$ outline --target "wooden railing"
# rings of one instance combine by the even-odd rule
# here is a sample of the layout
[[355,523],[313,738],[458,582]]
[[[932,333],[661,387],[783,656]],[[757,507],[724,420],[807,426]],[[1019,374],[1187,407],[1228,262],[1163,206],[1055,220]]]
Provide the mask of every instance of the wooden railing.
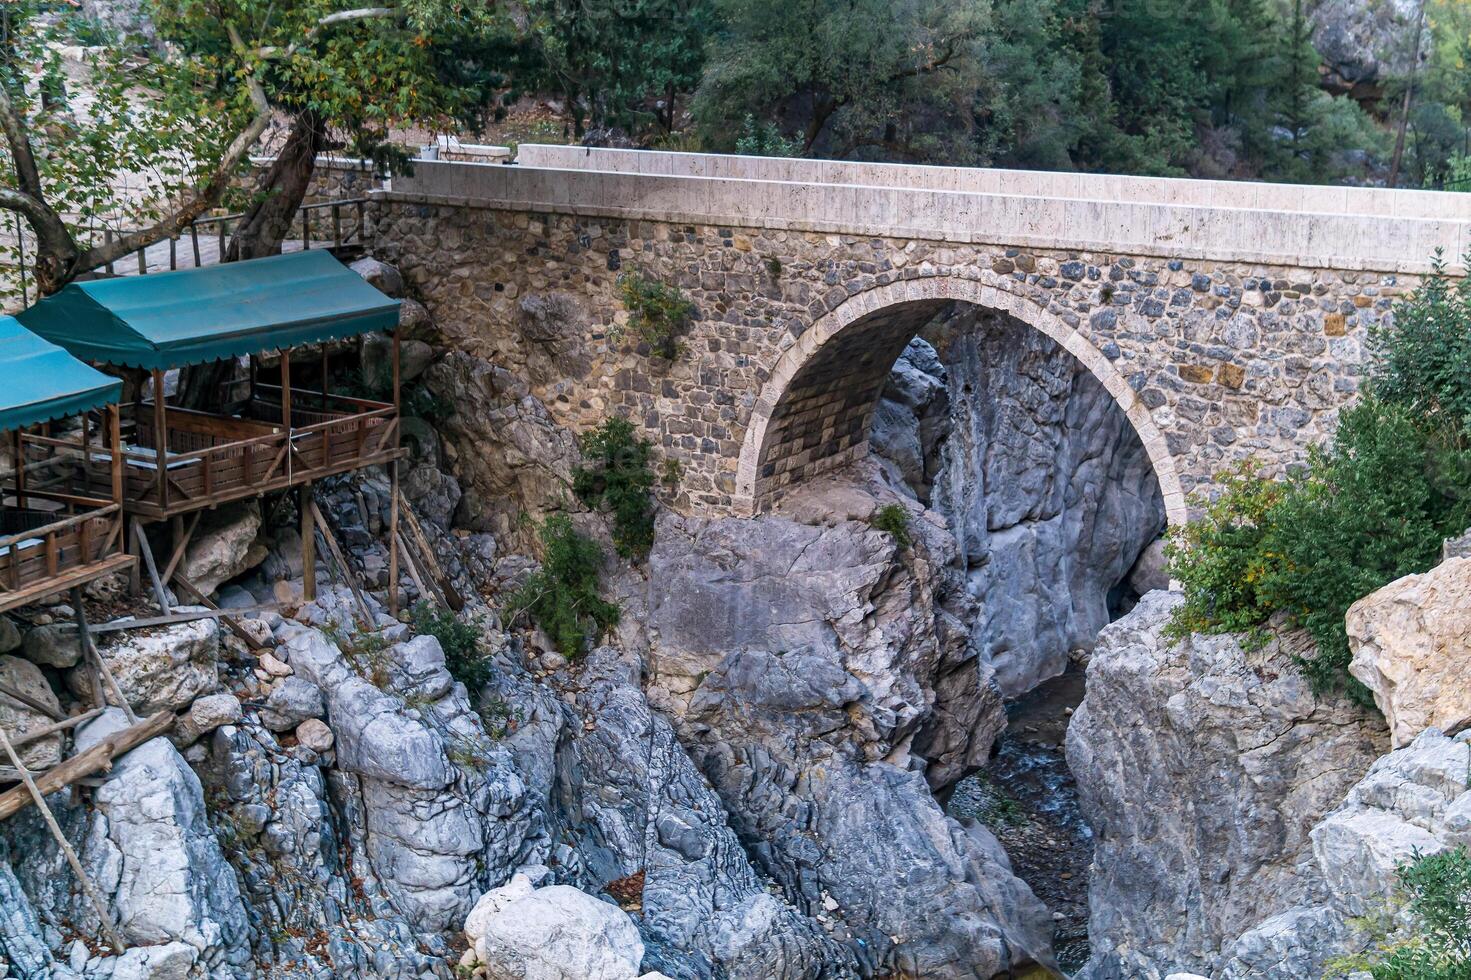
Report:
[[[391,404],[327,395],[329,406],[341,406],[344,410],[324,412],[309,406],[320,403],[320,392],[292,391],[306,406],[292,408],[292,429],[281,425],[281,405],[259,395],[274,390],[261,385],[246,417],[229,417],[173,407],[166,409],[167,438],[161,479],[154,450],[127,445],[123,449],[123,497],[128,510],[151,520],[264,493],[390,459],[397,446],[397,412]],[[134,412],[137,443],[155,445],[151,405]],[[85,476],[88,487],[101,487],[111,477],[101,458],[88,460]]]

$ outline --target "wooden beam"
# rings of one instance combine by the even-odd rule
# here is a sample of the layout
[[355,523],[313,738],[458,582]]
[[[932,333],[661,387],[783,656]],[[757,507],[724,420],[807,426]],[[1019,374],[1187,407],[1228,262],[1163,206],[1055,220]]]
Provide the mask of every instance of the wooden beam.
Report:
[[[252,651],[259,651],[265,648],[252,635],[241,626],[237,617],[247,611],[274,611],[275,607],[258,607],[253,610],[222,610],[184,576],[176,573],[173,582],[182,589],[192,602],[205,606],[209,611],[209,615],[216,616],[238,637],[243,640]],[[203,614],[199,614],[197,618],[208,618]]]
[[333,558],[350,588],[366,626],[370,628],[374,625],[373,618],[360,589],[355,573],[347,562],[336,541],[330,526],[324,519],[313,500],[311,506],[317,524]]
[[[184,623],[207,619],[237,618],[252,613],[280,611],[275,605],[256,606],[245,609],[221,609],[211,603],[212,608],[173,613],[169,615],[134,619],[120,619],[90,626],[91,633],[103,633]],[[188,595],[190,589],[195,589],[192,585],[186,586],[187,581],[176,574],[171,584],[179,587],[188,597],[190,604],[203,605],[211,600],[199,601],[196,597],[200,595],[196,588],[192,595]]]
[[172,580],[202,517],[203,510],[198,510],[192,515],[192,519],[187,528],[183,528],[180,534],[183,519],[181,515],[177,515],[173,518],[174,538],[174,550],[161,575],[162,580],[167,583]]
[[[84,654],[91,660],[98,674],[111,690],[119,705],[125,713],[130,723],[136,723],[138,719],[128,700],[106,662],[100,653],[90,634],[83,604],[80,586],[73,588],[72,595],[79,637]],[[105,699],[99,699],[99,703],[106,704]]]
[[18,702],[55,720],[61,720],[65,717],[59,709],[29,695],[5,682],[0,681],[0,694]]
[[[400,559],[399,506],[400,493],[399,486],[399,465],[396,459],[389,464],[391,485],[389,543],[389,582],[388,595],[390,615],[397,620],[399,613],[399,563]],[[419,591],[423,591],[421,583]]]
[[120,506],[122,502],[123,488],[123,465],[121,451],[121,411],[119,405],[108,405],[108,434],[110,453],[110,473],[113,502]]
[[100,715],[104,709],[99,706],[81,714],[69,717],[29,731],[18,737],[12,739],[13,747],[18,750],[26,745],[62,731],[78,726]]
[[116,930],[103,900],[83,868],[77,855],[56,821],[36,782],[2,729],[0,729],[0,743],[24,782],[24,788],[41,813],[51,833],[58,843],[98,915],[103,932],[116,953],[124,952],[126,947]]
[[172,612],[164,586],[158,572],[152,551],[142,526],[136,516],[133,520],[133,531],[146,566],[160,611],[164,615],[168,615]]
[[314,530],[316,511],[311,482],[302,484],[299,492],[300,534],[302,542],[303,578],[303,598],[305,602],[312,602],[316,597],[316,546]]
[[167,449],[168,439],[164,390],[164,372],[160,369],[152,369],[154,431],[154,463],[156,467],[160,505],[166,510],[169,503],[167,479]]
[[440,565],[430,543],[425,535],[414,511],[407,501],[403,500],[401,504],[406,522],[410,531],[410,538],[416,545],[422,555],[428,571],[434,576],[444,595],[447,604],[453,611],[460,612],[464,607],[465,603]]
[[[165,710],[143,721],[105,737],[95,745],[39,775],[33,782],[43,796],[63,788],[78,779],[109,768],[113,760],[141,744],[167,731],[176,718],[172,712]],[[0,820],[6,819],[25,808],[32,800],[26,788],[16,787],[0,795]]]

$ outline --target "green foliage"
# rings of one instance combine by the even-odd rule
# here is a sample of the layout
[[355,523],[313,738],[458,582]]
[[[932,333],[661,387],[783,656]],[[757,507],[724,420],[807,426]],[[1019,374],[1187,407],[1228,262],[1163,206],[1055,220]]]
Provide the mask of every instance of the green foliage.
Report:
[[[1437,254],[1434,271],[1410,297],[1396,305],[1393,316],[1370,333],[1377,364],[1371,387],[1380,397],[1403,405],[1410,411],[1471,436],[1471,276],[1450,281]],[[1464,261],[1471,270],[1471,252]]]
[[679,339],[694,318],[695,307],[677,286],[653,279],[636,272],[630,272],[619,276],[618,285],[621,298],[630,315],[628,325],[635,335],[649,345],[653,355],[672,362],[682,351]]
[[1215,633],[1238,632],[1256,634],[1275,608],[1263,589],[1269,574],[1281,560],[1271,552],[1268,537],[1273,528],[1273,515],[1284,494],[1285,485],[1259,476],[1257,464],[1247,459],[1215,478],[1220,491],[1214,499],[1199,499],[1194,502],[1204,510],[1201,517],[1171,531],[1166,547],[1171,577],[1182,582],[1185,600],[1176,610],[1166,633],[1177,640],[1193,632]]
[[477,693],[490,681],[492,674],[491,658],[481,647],[481,630],[474,624],[463,620],[451,610],[439,608],[420,600],[411,611],[414,630],[419,634],[435,636],[444,652],[447,671],[473,694]]
[[714,28],[712,0],[526,0],[527,36],[538,63],[531,68],[542,85],[561,94],[573,121],[574,137],[580,139],[588,128],[617,127],[638,138],[654,131],[668,135],[680,119],[683,97],[694,88],[704,68],[707,42]]
[[1342,971],[1365,970],[1376,980],[1468,980],[1471,976],[1471,853],[1463,845],[1430,855],[1420,855],[1400,866],[1398,874],[1407,897],[1407,910],[1416,924],[1411,937],[1368,956],[1355,957],[1332,966]]
[[1305,470],[1280,483],[1262,478],[1247,465],[1223,475],[1216,500],[1203,502],[1204,515],[1175,533],[1168,549],[1171,574],[1184,584],[1186,598],[1171,623],[1171,633],[1242,631],[1260,637],[1265,620],[1280,610],[1317,641],[1317,654],[1302,665],[1318,689],[1341,687],[1366,704],[1368,692],[1346,672],[1351,658],[1343,614],[1354,601],[1397,578],[1430,568],[1438,558],[1441,541],[1471,525],[1471,379],[1466,376],[1468,308],[1465,287],[1451,287],[1439,273],[1397,307],[1393,324],[1375,333],[1377,359],[1368,395],[1341,413],[1332,446],[1311,449]]
[[887,504],[877,509],[870,520],[870,526],[889,535],[900,549],[908,548],[911,543],[911,536],[909,530],[909,513],[901,504]]
[[577,532],[568,516],[559,514],[547,518],[539,532],[543,552],[541,569],[529,578],[512,598],[510,606],[514,614],[525,613],[548,635],[559,652],[570,659],[579,657],[617,623],[620,613],[616,605],[601,599],[598,593],[599,571],[603,556],[596,542]]
[[652,445],[648,440],[638,437],[632,424],[623,418],[611,417],[598,427],[583,434],[580,441],[584,462],[573,469],[573,492],[588,507],[609,510],[613,518],[612,536],[616,549],[623,558],[640,559],[649,553],[654,537],[654,502],[652,493],[655,477],[650,465]]
[[799,141],[786,139],[776,124],[770,121],[758,122],[751,113],[747,113],[742,122],[740,135],[736,140],[734,148],[737,154],[776,157],[791,157],[800,156],[802,148]]
[[387,691],[391,685],[390,664],[387,651],[391,643],[379,632],[361,629],[356,626],[343,627],[340,623],[332,623],[322,629],[324,636],[340,650],[349,664],[358,674],[380,690]]

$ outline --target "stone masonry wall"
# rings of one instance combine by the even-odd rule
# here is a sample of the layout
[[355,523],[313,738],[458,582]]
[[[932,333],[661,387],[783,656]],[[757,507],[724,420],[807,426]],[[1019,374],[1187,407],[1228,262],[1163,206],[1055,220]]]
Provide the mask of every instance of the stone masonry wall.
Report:
[[[891,326],[873,337],[872,358],[902,349],[901,334],[918,329],[933,310],[865,310],[875,297],[910,296],[919,304],[981,292],[1004,301],[1012,314],[1050,332],[1097,374],[1126,408],[1156,462],[1173,520],[1183,513],[1182,497],[1232,460],[1255,454],[1275,469],[1294,462],[1332,430],[1335,413],[1359,388],[1367,331],[1386,316],[1394,297],[1415,286],[1414,276],[1042,250],[586,217],[417,202],[388,196],[373,203],[373,239],[434,315],[447,343],[532,379],[531,390],[558,424],[580,431],[617,412],[638,421],[663,455],[679,460],[682,475],[675,508],[709,515],[742,511],[741,456],[758,475],[764,464],[799,455],[778,480],[787,486],[830,462],[799,442],[812,426],[783,424],[803,402],[841,385],[845,365],[857,371],[863,355],[834,317],[870,330],[877,319]],[[616,295],[618,274],[633,269],[679,285],[698,307],[699,317],[674,364],[654,360],[618,332],[627,315]],[[550,342],[523,305],[557,294],[572,333]],[[826,323],[822,338],[802,340],[811,327]],[[758,482],[756,507],[774,490]],[[761,431],[747,440],[753,418]]]

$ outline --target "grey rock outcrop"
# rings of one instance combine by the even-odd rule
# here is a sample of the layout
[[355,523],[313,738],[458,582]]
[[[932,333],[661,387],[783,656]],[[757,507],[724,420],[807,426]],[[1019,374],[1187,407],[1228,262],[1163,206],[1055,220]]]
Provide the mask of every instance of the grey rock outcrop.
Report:
[[944,815],[926,781],[943,788],[983,758],[1000,726],[999,700],[956,614],[944,607],[956,590],[943,571],[953,554],[953,540],[921,513],[910,520],[914,544],[905,555],[888,535],[851,520],[818,527],[779,517],[717,521],[662,517],[649,563],[648,629],[652,697],[677,715],[684,743],[725,804],[733,827],[762,872],[804,913],[831,915],[833,934],[847,940],[865,969],[889,968],[932,977],[985,975],[1034,962],[1050,963],[1050,919],[1026,886],[1012,876],[1001,849],[982,827],[964,827]]
[[1014,698],[1065,669],[1072,650],[1090,649],[1099,630],[1110,621],[1138,556],[1164,529],[1164,506],[1145,449],[1112,396],[1080,362],[1045,335],[1010,317],[964,307],[925,332],[939,348],[916,338],[897,362],[875,417],[874,449],[916,496],[944,515],[957,539],[968,590],[979,605],[970,627],[975,643],[994,667],[1003,694]]
[[535,890],[526,876],[518,874],[507,884],[484,894],[467,918],[465,932],[484,975],[490,980],[635,980],[645,953],[637,928],[624,911],[567,885],[552,885]]
[[[198,697],[214,692],[219,687],[218,662],[220,650],[220,627],[214,619],[202,619],[141,631],[116,631],[105,635],[99,642],[99,652],[117,679],[123,693],[136,712],[145,715],[166,709],[179,710],[186,708]],[[84,671],[74,670],[68,674],[68,684],[83,695],[90,678]],[[177,607],[181,611],[194,607]]]
[[221,584],[242,574],[262,563],[267,556],[267,547],[258,541],[262,518],[259,501],[252,500],[226,506],[205,513],[190,540],[180,569],[188,580],[205,594],[213,593]]
[[[0,655],[0,681],[37,703],[48,706],[54,715],[60,715],[59,702],[40,669],[28,660],[8,655]],[[0,693],[0,725],[12,739],[51,724],[53,717],[16,698]],[[57,764],[61,759],[62,736],[58,734],[39,739],[22,748],[19,753],[23,763],[29,768],[41,770]],[[6,758],[3,764],[8,766],[10,760]]]
[[1371,766],[1388,744],[1382,723],[1342,698],[1318,698],[1291,660],[1300,647],[1276,639],[1260,650],[1245,650],[1237,637],[1194,635],[1175,644],[1160,635],[1180,597],[1153,591],[1131,612],[1105,629],[1088,665],[1087,692],[1067,731],[1067,759],[1077,781],[1083,812],[1097,839],[1089,893],[1092,957],[1081,976],[1092,978],[1158,978],[1176,969],[1211,974],[1228,958],[1289,961],[1289,952],[1272,947],[1284,923],[1272,923],[1250,940],[1253,953],[1229,948],[1264,919],[1316,901],[1323,888],[1314,867],[1315,826]]
[[1307,5],[1313,45],[1325,62],[1327,85],[1363,98],[1373,96],[1390,78],[1407,74],[1414,45],[1413,33],[1417,12],[1416,0],[1318,0]]

